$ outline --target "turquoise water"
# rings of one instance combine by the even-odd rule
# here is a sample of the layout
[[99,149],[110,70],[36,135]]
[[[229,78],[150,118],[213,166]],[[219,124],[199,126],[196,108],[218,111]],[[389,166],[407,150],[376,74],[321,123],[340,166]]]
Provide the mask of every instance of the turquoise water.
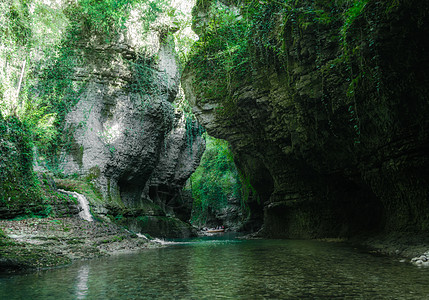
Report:
[[429,299],[429,268],[418,268],[390,257],[375,256],[341,244],[312,241],[280,240],[250,240],[218,239],[200,239],[174,244],[162,249],[149,249],[137,254],[118,255],[113,257],[76,263],[66,268],[19,275],[0,275],[0,299],[197,299],[378,299]]

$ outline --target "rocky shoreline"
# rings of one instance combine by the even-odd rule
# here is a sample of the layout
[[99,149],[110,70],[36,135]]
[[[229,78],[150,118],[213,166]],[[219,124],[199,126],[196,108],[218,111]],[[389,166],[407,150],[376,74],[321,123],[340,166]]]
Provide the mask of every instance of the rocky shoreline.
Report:
[[[0,220],[0,272],[16,272],[40,270],[66,266],[77,260],[84,260],[117,254],[135,252],[150,248],[156,248],[166,246],[160,240],[152,240],[141,234],[136,234],[111,222],[101,221],[88,222],[76,216],[59,218],[50,217],[46,218],[31,218],[20,220]],[[349,239],[324,239],[322,241],[347,243],[374,254],[395,256],[403,262],[408,262],[419,267],[429,267],[429,236],[406,233],[389,233],[367,236],[359,236]],[[249,235],[245,238],[262,238],[261,236]]]
[[32,218],[20,220],[0,220],[0,272],[11,272],[29,270],[39,270],[69,265],[76,260],[84,260],[121,253],[128,253],[150,248],[162,247],[161,243],[150,240],[144,236],[133,233],[112,223],[103,221],[89,222],[76,217],[50,218]]
[[398,257],[401,261],[410,263],[420,267],[429,267],[429,235],[420,233],[410,232],[392,232],[388,233],[382,233],[370,235],[362,235],[354,237],[347,241],[354,246],[362,248],[366,251],[376,254]]
[[[316,238],[315,240],[327,242],[347,244],[360,250],[366,252],[376,255],[395,257],[402,262],[410,263],[419,267],[429,267],[429,234],[425,234],[413,232],[391,232],[389,233],[380,233],[362,234],[347,238]],[[261,232],[256,232],[242,237],[240,238],[253,239],[260,239],[264,238],[264,234]]]

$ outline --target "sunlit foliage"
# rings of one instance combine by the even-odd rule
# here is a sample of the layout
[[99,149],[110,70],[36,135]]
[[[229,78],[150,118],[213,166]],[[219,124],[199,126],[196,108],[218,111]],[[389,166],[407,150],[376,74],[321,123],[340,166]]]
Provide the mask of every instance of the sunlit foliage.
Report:
[[[35,150],[51,159],[61,147],[67,132],[63,132],[64,118],[78,101],[88,79],[76,80],[75,76],[76,68],[81,67],[85,64],[85,50],[91,51],[88,41],[104,45],[108,45],[123,40],[128,31],[127,22],[131,19],[141,25],[137,33],[141,35],[131,37],[144,42],[144,34],[149,31],[159,18],[169,18],[173,24],[178,11],[165,0],[21,0],[0,0],[0,110],[2,130],[0,130],[0,155],[2,172],[1,177],[29,183],[29,186],[37,186],[37,179],[32,172],[33,154]],[[137,62],[129,61],[130,68],[136,71],[135,79],[139,92],[153,88],[150,81],[152,74],[146,74],[147,69],[132,68],[146,63],[150,67],[157,55],[146,56],[143,47],[138,54]],[[14,143],[10,138],[21,136],[24,142]],[[31,192],[31,189],[24,189],[15,194]],[[185,17],[180,17],[176,27],[183,26],[180,22]],[[18,168],[24,157],[26,164]],[[10,189],[13,189],[13,181],[9,181]],[[15,152],[16,145],[22,148]],[[166,30],[165,35],[174,34]],[[2,193],[7,188],[2,187]]]
[[189,180],[188,189],[191,189],[194,200],[193,206],[192,221],[194,224],[203,225],[210,214],[214,214],[227,206],[229,201],[241,202],[245,206],[244,201],[242,185],[240,179],[239,174],[234,163],[232,154],[226,141],[217,139],[206,135],[206,150],[201,160],[201,164]]

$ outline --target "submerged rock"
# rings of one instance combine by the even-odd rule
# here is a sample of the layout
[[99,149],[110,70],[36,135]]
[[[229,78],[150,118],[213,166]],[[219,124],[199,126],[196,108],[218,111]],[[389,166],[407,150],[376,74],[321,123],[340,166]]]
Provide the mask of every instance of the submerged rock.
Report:
[[418,266],[429,267],[429,251],[417,257],[415,257],[411,259],[411,263]]

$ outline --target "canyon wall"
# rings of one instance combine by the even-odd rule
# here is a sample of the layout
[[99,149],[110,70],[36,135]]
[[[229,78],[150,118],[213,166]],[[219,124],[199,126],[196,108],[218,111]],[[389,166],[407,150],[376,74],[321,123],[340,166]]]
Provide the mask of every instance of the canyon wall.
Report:
[[67,59],[72,58],[73,65],[69,75],[70,85],[75,92],[75,103],[64,117],[62,146],[56,163],[62,174],[86,180],[94,189],[99,197],[91,202],[93,212],[100,216],[109,216],[132,230],[157,236],[180,237],[189,236],[193,230],[188,222],[193,203],[181,198],[181,190],[187,179],[197,167],[205,146],[200,126],[173,105],[179,90],[179,62],[176,54],[172,33],[178,29],[168,17],[160,16],[144,31],[142,22],[145,12],[136,9],[131,12],[123,30],[108,40],[100,34],[82,34],[67,52]]
[[228,140],[233,149],[237,166],[249,179],[264,204],[264,224],[262,232],[265,236],[294,238],[345,237],[364,232],[383,231],[404,231],[423,232],[429,228],[428,123],[429,68],[428,47],[424,41],[429,34],[428,17],[429,5],[421,1],[383,2],[370,0],[350,3],[318,1],[287,2],[282,5],[273,2],[215,1],[202,2],[194,8],[194,29],[201,37],[183,77],[182,85],[198,119],[210,135]]

